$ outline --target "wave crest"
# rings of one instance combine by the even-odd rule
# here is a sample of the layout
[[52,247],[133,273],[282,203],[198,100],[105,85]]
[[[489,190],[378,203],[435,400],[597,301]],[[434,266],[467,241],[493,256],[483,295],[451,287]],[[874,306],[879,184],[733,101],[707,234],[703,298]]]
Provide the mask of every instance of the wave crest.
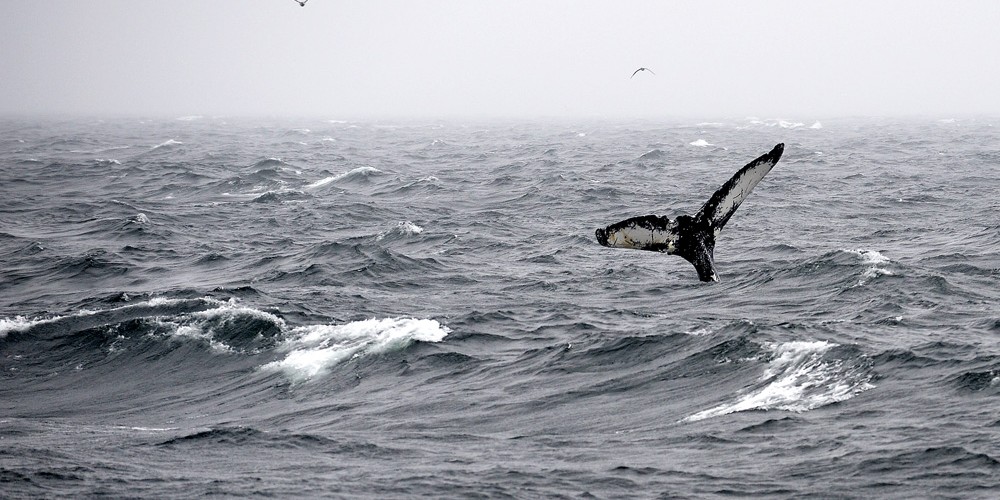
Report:
[[286,339],[278,349],[288,353],[283,359],[269,363],[260,368],[267,370],[280,370],[296,381],[306,380],[322,374],[340,362],[367,354],[378,354],[402,349],[414,342],[441,342],[451,330],[430,319],[396,318],[373,319],[338,325],[318,325],[298,327],[290,331]]
[[845,400],[874,387],[870,382],[873,376],[869,358],[859,355],[838,356],[837,344],[824,341],[810,342],[799,341],[780,344],[775,347],[773,356],[765,372],[757,383],[747,389],[746,393],[733,402],[723,404],[694,414],[681,421],[688,422],[749,410],[781,410],[802,412],[836,402]]

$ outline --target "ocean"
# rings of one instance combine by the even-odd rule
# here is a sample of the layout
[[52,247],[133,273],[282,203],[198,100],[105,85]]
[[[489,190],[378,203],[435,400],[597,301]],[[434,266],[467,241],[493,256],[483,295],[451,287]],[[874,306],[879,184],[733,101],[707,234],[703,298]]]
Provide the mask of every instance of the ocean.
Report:
[[[706,122],[674,120],[364,121],[313,119],[243,119],[193,116],[167,119],[6,118],[0,121],[0,492],[3,498],[145,497],[508,498],[996,498],[1000,492],[1000,136],[996,118],[851,118],[795,121],[751,118]],[[719,283],[700,283],[692,265],[677,256],[599,246],[594,229],[637,215],[692,215],[737,169],[782,142],[785,155],[728,222],[715,247]]]

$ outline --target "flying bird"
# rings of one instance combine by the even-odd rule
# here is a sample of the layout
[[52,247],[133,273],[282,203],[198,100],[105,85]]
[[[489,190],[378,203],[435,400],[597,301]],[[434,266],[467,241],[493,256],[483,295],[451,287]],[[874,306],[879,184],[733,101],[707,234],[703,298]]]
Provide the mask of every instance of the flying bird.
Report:
[[635,76],[638,72],[643,71],[648,71],[652,74],[655,75],[655,72],[654,72],[648,68],[644,67],[641,67],[636,70],[635,71],[630,78],[630,79]]
[[304,7],[306,3],[309,0],[293,0],[301,6]]

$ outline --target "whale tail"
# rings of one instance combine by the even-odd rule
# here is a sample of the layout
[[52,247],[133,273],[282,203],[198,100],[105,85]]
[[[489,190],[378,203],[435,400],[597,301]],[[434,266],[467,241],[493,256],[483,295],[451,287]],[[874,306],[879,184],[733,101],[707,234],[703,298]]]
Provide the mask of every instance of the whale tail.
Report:
[[715,242],[724,226],[753,189],[774,166],[783,154],[784,144],[777,144],[771,151],[750,162],[719,188],[694,216],[679,215],[676,220],[654,215],[635,217],[595,230],[597,242],[604,246],[654,251],[681,256],[694,265],[701,281],[718,281],[714,260]]

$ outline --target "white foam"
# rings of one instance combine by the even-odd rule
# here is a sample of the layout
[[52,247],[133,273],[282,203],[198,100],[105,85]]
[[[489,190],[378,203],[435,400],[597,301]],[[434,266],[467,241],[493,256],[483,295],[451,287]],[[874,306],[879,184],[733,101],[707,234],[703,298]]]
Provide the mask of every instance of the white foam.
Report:
[[423,228],[409,221],[404,221],[398,223],[395,227],[382,233],[377,236],[376,241],[380,241],[390,234],[397,234],[405,236],[421,234],[423,232]]
[[782,119],[767,119],[763,120],[752,117],[747,119],[751,125],[757,125],[769,127],[777,127],[789,129],[804,127],[805,123],[789,121]]
[[885,275],[892,276],[893,272],[884,266],[892,261],[879,252],[874,250],[856,249],[849,249],[844,251],[858,256],[865,268],[858,283],[854,286],[863,286],[870,280]]
[[816,121],[808,128],[813,129],[821,129],[823,128],[822,124],[818,121]]
[[703,147],[712,146],[713,144],[707,142],[707,141],[703,139],[699,139],[688,144],[698,147]]
[[31,328],[37,325],[56,321],[62,318],[59,316],[41,319],[29,319],[22,316],[17,316],[13,318],[0,318],[0,338],[6,337],[9,333],[26,331]]
[[694,414],[681,421],[690,422],[747,410],[779,410],[802,412],[850,398],[859,393],[874,387],[870,383],[871,375],[860,371],[851,366],[847,366],[839,359],[828,360],[823,358],[824,353],[837,345],[826,341],[808,342],[799,341],[777,345],[773,357],[757,385],[734,402],[720,405]]
[[703,336],[710,335],[715,332],[707,327],[701,327],[689,331],[683,332],[687,335],[696,336]]
[[219,307],[191,313],[191,317],[206,320],[230,320],[242,316],[247,316],[269,322],[284,330],[286,326],[285,321],[273,314],[262,311],[249,307],[239,305],[233,298],[229,301],[224,303]]
[[177,141],[173,139],[170,139],[166,141],[157,145],[152,148],[154,150],[165,147],[173,146],[178,145],[182,145],[183,143],[179,141]]
[[369,167],[359,167],[338,175],[327,177],[311,184],[307,185],[305,189],[314,189],[328,184],[335,181],[354,175],[368,175],[381,173],[381,171],[373,167]]
[[339,325],[317,325],[298,327],[289,332],[286,340],[278,348],[289,353],[284,358],[261,366],[262,370],[280,370],[296,381],[306,380],[321,374],[342,361],[367,354],[377,354],[405,348],[414,341],[439,342],[451,331],[434,320],[406,318],[376,318]]

